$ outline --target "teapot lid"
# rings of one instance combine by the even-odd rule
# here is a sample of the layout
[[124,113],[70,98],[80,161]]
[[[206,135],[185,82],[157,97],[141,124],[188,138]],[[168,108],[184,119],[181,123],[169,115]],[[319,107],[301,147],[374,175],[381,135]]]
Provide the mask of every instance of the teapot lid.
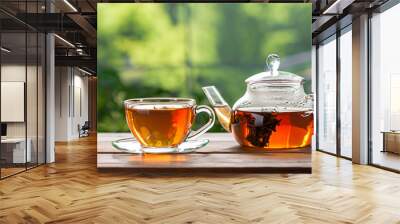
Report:
[[296,84],[300,84],[303,80],[303,78],[302,77],[292,73],[283,71],[278,71],[278,69],[280,65],[280,57],[276,54],[269,54],[267,58],[266,59],[266,64],[267,66],[266,71],[256,74],[246,79],[245,82],[248,84],[261,83],[259,82],[280,86],[288,86]]

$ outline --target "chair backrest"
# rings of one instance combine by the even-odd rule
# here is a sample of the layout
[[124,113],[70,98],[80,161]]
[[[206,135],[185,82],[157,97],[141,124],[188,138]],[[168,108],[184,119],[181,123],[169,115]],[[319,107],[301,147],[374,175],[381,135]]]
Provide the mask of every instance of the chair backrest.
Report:
[[81,127],[84,129],[89,129],[90,128],[90,124],[89,121],[85,121],[84,125]]

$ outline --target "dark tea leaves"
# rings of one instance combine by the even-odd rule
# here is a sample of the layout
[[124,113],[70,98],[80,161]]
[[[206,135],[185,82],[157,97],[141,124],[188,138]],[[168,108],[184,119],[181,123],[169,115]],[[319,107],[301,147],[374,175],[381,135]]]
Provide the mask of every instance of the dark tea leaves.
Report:
[[276,127],[281,122],[271,113],[249,113],[239,119],[246,119],[244,121],[247,125],[249,132],[246,138],[253,146],[260,147],[268,146],[269,140],[272,133],[276,131]]
[[310,145],[313,131],[313,116],[306,113],[302,111],[273,112],[257,111],[251,111],[237,110],[233,112],[232,125],[232,131],[237,141],[243,146],[261,148],[293,148],[304,147]]

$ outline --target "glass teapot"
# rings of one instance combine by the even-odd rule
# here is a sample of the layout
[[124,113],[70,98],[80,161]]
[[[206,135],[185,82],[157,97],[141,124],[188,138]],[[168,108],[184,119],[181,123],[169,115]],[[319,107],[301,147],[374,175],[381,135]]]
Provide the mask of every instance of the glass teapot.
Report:
[[313,132],[313,99],[312,95],[308,95],[304,92],[303,83],[303,78],[295,74],[278,70],[280,63],[280,59],[278,55],[274,54],[270,54],[266,60],[267,67],[266,71],[256,74],[246,79],[247,89],[245,93],[234,105],[232,110],[223,98],[215,86],[208,86],[202,88],[209,101],[213,107],[217,115],[219,122],[226,131],[232,132],[237,142],[244,147],[268,149],[278,149],[297,148],[310,146]]

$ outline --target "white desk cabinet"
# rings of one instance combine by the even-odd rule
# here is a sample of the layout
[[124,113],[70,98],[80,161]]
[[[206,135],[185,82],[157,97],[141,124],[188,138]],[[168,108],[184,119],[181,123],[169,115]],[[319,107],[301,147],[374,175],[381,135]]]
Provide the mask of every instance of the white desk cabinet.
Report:
[[[25,138],[7,138],[1,140],[2,150],[4,146],[9,151],[11,147],[12,153],[12,163],[20,163],[31,162],[32,158],[31,147],[32,149],[32,142],[30,138],[29,137],[25,143]],[[25,145],[27,142],[27,147],[25,152]]]

